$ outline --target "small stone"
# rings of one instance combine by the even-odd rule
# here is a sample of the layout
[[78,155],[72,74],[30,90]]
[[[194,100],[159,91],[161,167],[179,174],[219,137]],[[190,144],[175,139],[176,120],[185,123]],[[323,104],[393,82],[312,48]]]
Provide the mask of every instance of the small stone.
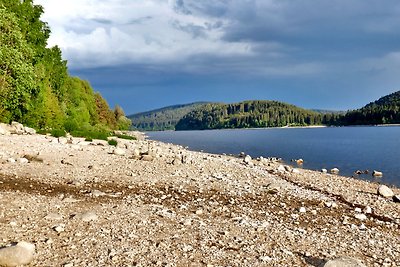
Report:
[[322,174],[323,173],[327,173],[328,172],[327,169],[321,169]]
[[15,163],[16,161],[16,160],[12,158],[8,158],[7,161],[10,163]]
[[250,155],[246,155],[244,159],[244,162],[248,164],[252,161],[252,159]]
[[367,219],[367,216],[365,214],[359,213],[354,216],[354,217],[359,220],[363,221]]
[[126,151],[124,149],[120,148],[116,148],[113,150],[113,154],[118,155],[120,156],[125,155]]
[[106,195],[107,194],[99,190],[93,190],[92,192],[91,190],[91,195],[94,197],[98,197]]
[[29,163],[28,159],[24,158],[19,158],[18,161],[20,164],[25,164]]
[[0,249],[0,266],[14,266],[27,265],[33,260],[35,251],[35,246],[34,244],[23,241],[22,241],[13,246],[7,247]]
[[149,162],[154,160],[153,156],[149,155],[142,155],[141,160],[144,161],[148,161]]
[[283,165],[279,165],[277,169],[277,171],[281,172],[285,172],[286,170],[284,166]]
[[324,267],[366,267],[366,266],[356,259],[348,257],[340,257],[335,259],[334,259],[327,262],[322,266]]
[[312,210],[311,212],[313,215],[317,215],[317,211],[316,210]]
[[72,263],[67,263],[62,266],[64,267],[72,267],[75,265]]
[[300,213],[305,213],[306,212],[306,208],[304,207],[300,207],[299,210]]
[[78,215],[76,217],[80,219],[85,222],[95,221],[98,220],[98,216],[93,212],[89,211],[90,212],[86,212]]
[[356,209],[355,207],[355,212],[361,213],[362,212],[361,208],[357,207]]
[[58,233],[60,233],[65,231],[65,224],[62,224],[58,225],[52,228]]
[[300,170],[295,168],[293,170],[292,168],[292,173],[299,174],[300,172]]
[[62,215],[55,213],[50,213],[44,218],[47,220],[61,220],[63,219]]
[[361,230],[365,230],[368,228],[363,224],[361,224],[359,228]]
[[371,207],[367,206],[366,206],[363,211],[365,212],[363,213],[370,214],[372,213],[372,211]]
[[203,214],[203,210],[199,209],[201,210],[197,210],[196,213],[196,215],[202,215]]
[[379,171],[374,170],[372,174],[374,177],[382,177],[383,175],[383,173]]
[[334,168],[329,171],[333,174],[338,174],[340,170],[338,168]]
[[380,185],[378,188],[378,194],[386,198],[392,198],[394,195],[393,191],[388,187],[385,185]]

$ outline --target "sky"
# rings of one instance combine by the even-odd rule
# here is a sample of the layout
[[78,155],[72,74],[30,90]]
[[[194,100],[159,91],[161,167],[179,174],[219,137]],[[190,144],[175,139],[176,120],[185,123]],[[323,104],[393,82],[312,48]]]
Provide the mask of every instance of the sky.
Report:
[[396,0],[223,0],[34,0],[35,4],[43,5],[45,12],[41,19],[49,23],[52,33],[47,45],[60,47],[66,60],[71,74],[90,81],[95,90],[100,92],[113,108],[118,103],[128,115],[170,105],[189,103],[198,101],[233,102],[256,99],[277,100],[308,108],[336,110],[345,110],[358,108],[387,94],[400,90],[400,1]]

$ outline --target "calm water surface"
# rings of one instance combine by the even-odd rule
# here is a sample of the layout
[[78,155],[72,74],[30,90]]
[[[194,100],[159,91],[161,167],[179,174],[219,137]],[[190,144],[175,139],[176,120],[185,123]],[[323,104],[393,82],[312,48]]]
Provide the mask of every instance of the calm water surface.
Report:
[[384,173],[383,178],[374,178],[370,175],[359,176],[360,179],[376,181],[400,187],[400,126],[391,127],[343,127],[321,128],[287,128],[253,129],[186,131],[175,132],[171,131],[146,133],[150,139],[188,146],[192,150],[203,150],[210,153],[218,153],[237,154],[242,151],[250,155],[254,158],[259,156],[268,157],[273,156],[280,157],[289,163],[291,159],[303,158],[304,162],[303,168],[319,170],[323,168],[330,169],[334,167],[339,168],[342,175],[353,176],[355,170],[378,170]]

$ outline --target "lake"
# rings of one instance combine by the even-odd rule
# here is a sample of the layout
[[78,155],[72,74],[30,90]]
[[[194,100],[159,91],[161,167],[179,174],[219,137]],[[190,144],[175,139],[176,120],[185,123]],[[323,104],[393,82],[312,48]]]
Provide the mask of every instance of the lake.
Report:
[[[220,154],[238,154],[243,151],[255,158],[260,156],[267,157],[279,157],[290,164],[290,159],[304,159],[303,168],[317,170],[324,168],[329,169],[336,167],[340,169],[340,174],[346,176],[354,176],[361,179],[379,182],[400,187],[400,126],[387,126],[385,127],[338,127],[316,128],[279,128],[220,130],[146,132],[150,139],[187,146],[192,150]],[[374,169],[384,173],[383,178],[375,178],[370,175],[354,175],[355,170],[369,170],[371,174]]]

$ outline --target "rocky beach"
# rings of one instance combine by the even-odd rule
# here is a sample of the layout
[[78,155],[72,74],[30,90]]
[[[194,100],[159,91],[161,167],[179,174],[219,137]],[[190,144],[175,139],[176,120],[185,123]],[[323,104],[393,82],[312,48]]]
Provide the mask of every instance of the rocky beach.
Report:
[[101,140],[86,141],[82,138],[48,136],[35,134],[33,129],[14,124],[0,127],[0,266],[14,266],[26,264],[30,266],[297,266],[400,266],[400,189],[332,174],[290,167],[272,158],[251,159],[251,155],[235,156],[219,155],[190,151],[183,147],[145,139],[141,133],[128,132],[138,140],[115,139],[118,146],[112,146]]

